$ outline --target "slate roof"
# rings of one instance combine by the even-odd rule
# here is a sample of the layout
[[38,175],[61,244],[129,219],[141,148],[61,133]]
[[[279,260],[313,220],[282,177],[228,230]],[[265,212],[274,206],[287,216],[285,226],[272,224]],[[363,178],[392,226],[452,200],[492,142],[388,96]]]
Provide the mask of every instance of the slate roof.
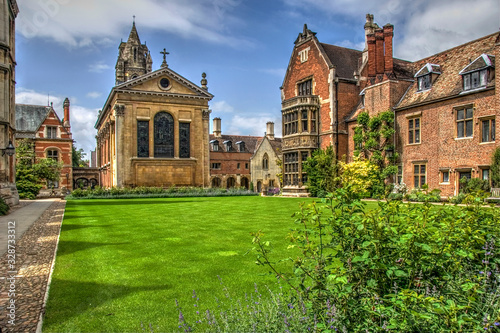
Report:
[[30,105],[22,104],[16,104],[16,132],[36,132],[45,119],[52,108],[48,106]]
[[347,48],[329,44],[320,43],[324,50],[331,63],[336,67],[336,74],[341,78],[354,79],[354,72],[358,70],[359,59],[362,57],[362,51]]
[[271,145],[273,149],[276,154],[276,155],[281,156],[282,154],[282,139],[280,138],[274,138],[274,140],[270,140]]
[[[262,137],[250,136],[226,135],[221,135],[220,137],[216,137],[212,134],[209,135],[209,141],[217,140],[219,143],[219,152],[227,152],[224,142],[228,140],[232,142],[232,148],[230,152],[239,152],[238,147],[236,144],[237,142],[241,141],[245,143],[245,148],[244,152],[253,154],[256,148],[262,139]],[[212,144],[210,144],[210,151],[213,152]]]
[[[497,32],[469,42],[420,60],[413,63],[413,70],[415,74],[427,64],[432,64],[439,65],[441,72],[434,81],[430,90],[418,91],[418,85],[417,80],[412,84],[395,109],[407,108],[420,104],[433,102],[444,98],[456,96],[463,92],[462,76],[458,74],[472,62],[483,54],[494,54],[495,42],[500,34]],[[494,80],[487,85],[487,87],[494,86]]]

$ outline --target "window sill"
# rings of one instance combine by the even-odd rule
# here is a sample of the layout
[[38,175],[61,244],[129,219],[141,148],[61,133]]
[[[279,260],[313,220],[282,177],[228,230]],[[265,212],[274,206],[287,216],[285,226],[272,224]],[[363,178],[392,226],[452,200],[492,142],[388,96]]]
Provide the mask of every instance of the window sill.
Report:
[[440,183],[438,184],[440,185],[450,185],[450,182],[442,182]]
[[482,145],[495,144],[495,141],[490,141],[486,142],[481,142],[478,144]]
[[469,137],[457,138],[454,138],[455,141],[465,140],[469,140],[473,139],[473,136]]
[[416,146],[421,145],[421,142],[417,143],[409,143],[405,145],[407,146]]

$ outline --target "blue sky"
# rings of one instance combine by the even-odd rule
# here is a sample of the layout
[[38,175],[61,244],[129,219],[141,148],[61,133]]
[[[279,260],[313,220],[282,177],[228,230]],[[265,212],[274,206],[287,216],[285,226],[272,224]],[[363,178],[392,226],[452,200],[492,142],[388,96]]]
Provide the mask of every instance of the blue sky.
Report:
[[275,121],[277,136],[281,135],[280,88],[296,37],[306,22],[321,42],[362,50],[364,46],[364,26],[366,13],[372,13],[380,26],[390,22],[395,26],[394,56],[408,60],[416,60],[497,31],[499,27],[500,5],[498,0],[417,0],[413,1],[399,0],[366,1],[362,0],[88,0],[19,0],[20,13],[17,20],[16,44],[16,103],[47,105],[47,101],[53,102],[57,113],[62,117],[62,103],[65,97],[70,98],[72,131],[77,146],[88,152],[95,147],[95,123],[98,111],[103,105],[115,81],[115,68],[120,40],[127,40],[134,15],[141,42],[146,42],[153,56],[153,71],[160,67],[162,56],[159,52],[165,47],[170,54],[166,57],[170,68],[198,85],[203,71],[207,73],[209,91],[215,96],[210,105],[213,117],[222,117],[222,132],[227,134],[264,135],[266,121]]

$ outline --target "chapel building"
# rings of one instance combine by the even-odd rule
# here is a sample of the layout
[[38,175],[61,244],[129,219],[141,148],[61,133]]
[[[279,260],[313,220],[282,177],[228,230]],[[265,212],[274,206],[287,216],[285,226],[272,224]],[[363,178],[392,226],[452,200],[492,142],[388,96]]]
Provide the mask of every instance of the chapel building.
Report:
[[120,44],[116,70],[116,84],[112,89],[98,117],[95,127],[97,131],[97,162],[101,177],[100,182],[103,187],[170,186],[201,186],[206,187],[210,186],[209,151],[209,118],[210,112],[208,103],[214,96],[208,92],[206,74],[202,74],[201,87],[195,84],[169,68],[166,61],[166,50],[162,52],[164,58],[160,69],[153,71],[151,57],[146,44],[141,44],[134,21],[128,40]]

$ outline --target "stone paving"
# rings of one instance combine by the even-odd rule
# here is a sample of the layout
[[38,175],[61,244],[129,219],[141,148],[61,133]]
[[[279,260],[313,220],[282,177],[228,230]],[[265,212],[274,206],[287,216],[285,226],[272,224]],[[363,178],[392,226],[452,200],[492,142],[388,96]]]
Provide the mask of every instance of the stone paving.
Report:
[[[62,200],[53,200],[50,204],[30,206],[35,205],[36,201],[6,216],[11,218],[35,209],[39,216],[25,232],[22,236],[16,232],[15,245],[15,253],[5,252],[0,259],[0,333],[11,332],[41,332],[39,322],[44,313],[44,305],[49,277],[53,266],[54,257],[66,202]],[[0,233],[4,234],[8,233],[8,226],[0,223],[0,228],[4,228]]]

